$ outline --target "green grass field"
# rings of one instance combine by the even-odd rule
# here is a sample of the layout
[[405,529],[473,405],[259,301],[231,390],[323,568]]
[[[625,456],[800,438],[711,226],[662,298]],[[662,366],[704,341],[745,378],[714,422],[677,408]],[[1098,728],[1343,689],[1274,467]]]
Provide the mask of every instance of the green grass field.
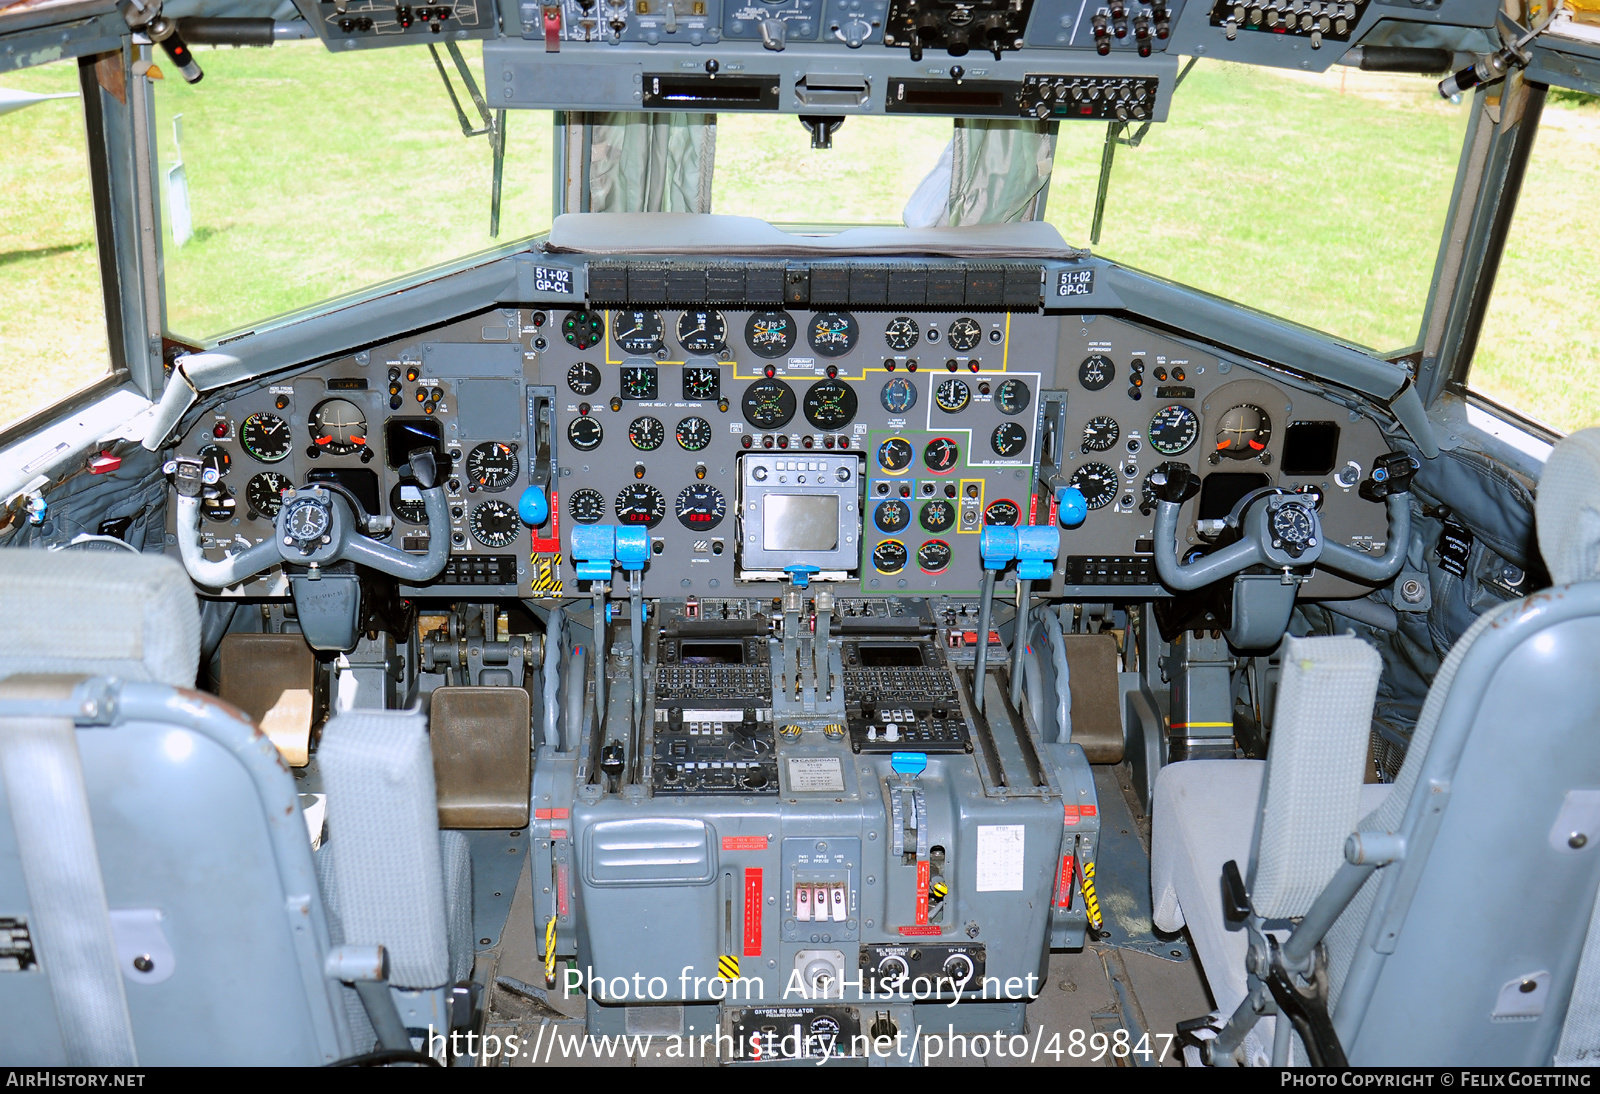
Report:
[[[261,50],[201,50],[206,80],[195,88],[171,78],[157,83],[157,131],[162,177],[177,160],[171,121],[178,114],[195,236],[180,250],[167,236],[164,269],[170,330],[197,341],[546,229],[551,214],[551,115],[511,111],[500,238],[488,236],[490,156],[486,139],[463,137],[427,50],[411,48],[330,55],[314,42]],[[1152,127],[1140,148],[1119,147],[1099,254],[1387,352],[1415,343],[1468,110],[1437,99],[1430,81],[1337,69],[1326,75],[1272,72],[1209,62],[1198,65],[1174,98],[1170,122]],[[1579,379],[1600,361],[1600,294],[1594,209],[1600,196],[1600,106],[1554,102],[1548,107],[1472,381],[1483,392],[1565,430],[1600,421],[1600,402]],[[79,106],[64,99],[0,117],[0,141],[17,153],[0,161],[0,185],[13,206],[0,231],[0,420],[10,420],[103,374],[106,359]],[[789,223],[897,223],[904,203],[949,138],[948,120],[852,119],[837,133],[832,151],[813,151],[795,119],[724,116],[719,123],[714,209]],[[1073,244],[1087,245],[1105,126],[1062,126],[1047,216]],[[75,68],[61,64],[4,76],[5,87],[44,92],[75,90]]]

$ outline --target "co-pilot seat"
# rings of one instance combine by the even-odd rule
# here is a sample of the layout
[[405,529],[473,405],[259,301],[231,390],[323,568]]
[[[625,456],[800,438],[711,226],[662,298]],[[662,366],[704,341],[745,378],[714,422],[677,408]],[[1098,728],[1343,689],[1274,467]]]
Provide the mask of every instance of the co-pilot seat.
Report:
[[[1600,435],[1594,428],[1563,439],[1549,457],[1538,491],[1536,512],[1541,552],[1556,585],[1485,613],[1458,641],[1433,681],[1400,773],[1388,795],[1345,832],[1342,814],[1329,811],[1319,823],[1318,853],[1342,843],[1342,860],[1279,951],[1284,965],[1316,974],[1316,943],[1323,943],[1330,1048],[1357,1065],[1524,1065],[1593,1063],[1600,1058],[1600,924],[1595,915],[1600,873],[1600,739],[1593,716],[1600,703]],[[1223,916],[1219,862],[1237,857],[1250,817],[1222,814],[1190,763],[1164,770],[1154,806],[1153,875],[1158,906],[1171,915],[1174,899],[1191,927],[1224,1018],[1229,1001],[1216,985],[1240,985],[1243,941],[1201,946]],[[1351,771],[1306,769],[1285,816],[1333,799],[1349,801]],[[1213,1042],[1210,1056],[1248,1063],[1244,1034],[1255,1022],[1245,1006]],[[1239,920],[1270,928],[1270,893],[1251,889]],[[1267,765],[1272,772],[1282,735],[1299,731],[1281,709]],[[1263,841],[1280,821],[1269,785],[1263,808]],[[1350,712],[1364,736],[1369,712]]]
[[237,710],[192,688],[198,663],[199,619],[192,585],[175,561],[135,553],[0,551],[0,773],[0,1012],[7,1016],[0,1063],[38,1065],[326,1063],[373,1049],[375,1037],[364,1008],[349,1020],[346,983],[398,1004],[381,1016],[389,1048],[405,1043],[414,1016],[449,1011],[448,987],[470,972],[470,869],[459,833],[440,844],[422,719],[402,712],[368,712],[336,718],[327,730],[333,743],[328,852],[342,837],[357,864],[342,870],[334,857],[320,885],[294,779],[273,745]]

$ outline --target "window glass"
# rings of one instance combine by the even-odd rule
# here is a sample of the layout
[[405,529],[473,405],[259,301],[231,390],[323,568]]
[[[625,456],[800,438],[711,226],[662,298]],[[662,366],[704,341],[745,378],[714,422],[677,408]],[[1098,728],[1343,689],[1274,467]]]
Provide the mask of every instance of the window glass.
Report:
[[64,61],[40,67],[0,74],[0,193],[6,196],[6,215],[0,218],[0,427],[40,410],[107,374],[110,364],[86,146],[86,135],[76,61]]
[[1471,389],[1564,433],[1600,423],[1600,396],[1593,379],[1600,366],[1600,168],[1600,98],[1552,89],[1544,108],[1468,379]]
[[780,224],[802,225],[901,224],[905,205],[920,182],[933,169],[952,134],[952,121],[947,118],[914,119],[849,117],[833,135],[832,149],[811,149],[810,136],[795,116],[720,114],[717,121],[717,148],[712,209],[716,213],[752,216]]
[[[1273,70],[1202,60],[1174,93],[1168,122],[1151,126],[1138,147],[1117,147],[1100,241],[1092,249],[1100,255],[1386,353],[1417,342],[1470,108],[1439,99],[1433,78],[1370,73],[1339,65],[1324,75]],[[1062,122],[1046,215],[1073,244],[1088,246],[1107,126]]]
[[[488,137],[465,138],[428,48],[422,46],[330,53],[318,41],[280,42],[270,48],[199,50],[205,80],[193,87],[170,73],[156,84],[157,133],[160,161],[167,326],[177,337],[205,343],[263,320],[549,229],[552,200],[551,114],[509,110],[499,237],[490,237],[492,158]],[[479,118],[443,45],[438,52],[475,129]],[[482,87],[480,45],[467,41],[462,51]]]

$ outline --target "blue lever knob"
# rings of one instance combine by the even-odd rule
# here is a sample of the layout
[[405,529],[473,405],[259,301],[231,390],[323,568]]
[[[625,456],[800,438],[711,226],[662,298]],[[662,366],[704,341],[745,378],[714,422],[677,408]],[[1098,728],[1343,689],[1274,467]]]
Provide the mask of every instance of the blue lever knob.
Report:
[[1057,490],[1058,520],[1063,528],[1076,528],[1085,521],[1088,510],[1086,501],[1081,491],[1074,487],[1062,487]]
[[523,491],[518,502],[518,515],[526,526],[535,527],[543,525],[549,518],[550,508],[548,499],[543,486],[531,485]]
[[918,776],[926,769],[928,761],[924,753],[898,751],[891,754],[891,767],[898,774],[914,777]]

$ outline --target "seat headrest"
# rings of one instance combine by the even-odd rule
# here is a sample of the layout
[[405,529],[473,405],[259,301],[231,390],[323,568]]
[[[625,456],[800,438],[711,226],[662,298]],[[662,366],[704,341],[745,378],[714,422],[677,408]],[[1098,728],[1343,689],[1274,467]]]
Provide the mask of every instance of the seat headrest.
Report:
[[1600,578],[1600,428],[1588,428],[1572,434],[1558,442],[1548,459],[1536,491],[1536,518],[1540,552],[1555,584],[1560,585]]
[[200,643],[199,611],[193,586],[179,562],[164,556],[118,551],[0,549],[0,678],[20,673],[108,675],[187,688],[195,685]]

